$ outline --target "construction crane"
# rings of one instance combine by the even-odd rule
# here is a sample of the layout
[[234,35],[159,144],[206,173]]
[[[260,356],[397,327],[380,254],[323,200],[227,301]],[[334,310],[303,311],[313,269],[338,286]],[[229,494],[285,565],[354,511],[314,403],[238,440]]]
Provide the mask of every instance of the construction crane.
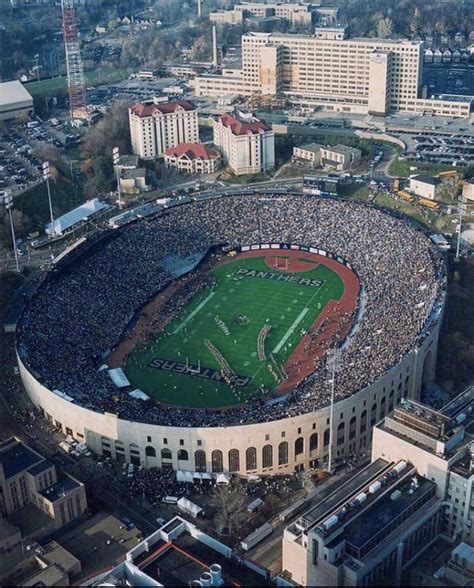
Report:
[[87,100],[82,60],[81,56],[79,36],[73,0],[61,0],[63,31],[66,59],[68,87],[70,115],[71,123],[75,125],[78,120],[88,120]]

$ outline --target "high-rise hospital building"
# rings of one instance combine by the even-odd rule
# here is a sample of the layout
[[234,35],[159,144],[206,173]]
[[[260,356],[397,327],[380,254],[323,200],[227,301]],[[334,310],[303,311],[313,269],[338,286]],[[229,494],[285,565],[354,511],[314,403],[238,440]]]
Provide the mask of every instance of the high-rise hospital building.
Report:
[[316,28],[313,35],[250,32],[242,36],[242,69],[223,69],[222,74],[205,75],[195,78],[195,91],[197,96],[212,96],[225,93],[270,96],[287,96],[295,104],[318,107],[339,112],[380,115],[385,116],[391,111],[402,111],[458,117],[470,117],[472,97],[446,96],[423,98],[421,84],[422,42],[360,38],[346,38],[344,27]]

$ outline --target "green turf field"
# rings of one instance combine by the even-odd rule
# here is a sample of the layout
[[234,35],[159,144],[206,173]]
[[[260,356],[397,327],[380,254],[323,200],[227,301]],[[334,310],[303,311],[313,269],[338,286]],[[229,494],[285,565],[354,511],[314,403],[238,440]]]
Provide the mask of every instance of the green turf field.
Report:
[[[294,273],[269,268],[263,258],[239,258],[214,269],[210,274],[216,278],[215,284],[198,292],[157,337],[153,342],[138,345],[128,357],[125,370],[132,385],[158,400],[171,404],[193,407],[219,407],[237,404],[261,393],[260,386],[271,389],[277,386],[282,377],[281,368],[302,337],[302,331],[311,325],[330,300],[341,298],[344,288],[342,280],[335,272],[322,264],[309,271]],[[215,350],[231,369],[237,380],[232,387],[221,379],[221,366]],[[264,341],[266,360],[259,359],[258,336],[266,325],[272,327]],[[197,369],[200,361],[200,376],[188,373],[186,368]],[[212,351],[206,344],[206,340],[212,343]],[[300,252],[303,260],[306,253]],[[269,358],[272,353],[274,361]]]

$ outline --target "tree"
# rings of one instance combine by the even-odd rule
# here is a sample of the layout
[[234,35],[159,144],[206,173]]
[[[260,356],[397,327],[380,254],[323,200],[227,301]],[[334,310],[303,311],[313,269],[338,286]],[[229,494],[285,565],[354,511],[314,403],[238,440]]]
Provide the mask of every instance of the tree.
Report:
[[449,177],[442,182],[442,187],[441,191],[443,195],[451,199],[451,200],[455,200],[460,192],[462,184],[462,182],[457,174],[455,177]]
[[391,19],[386,17],[379,20],[377,24],[377,36],[381,38],[390,38],[393,32],[393,23]]
[[217,512],[216,519],[217,525],[224,530],[226,530],[228,535],[233,538],[237,535],[240,527],[247,519],[247,512],[246,510],[248,501],[241,482],[237,480],[228,486],[217,486],[214,495],[214,500]]

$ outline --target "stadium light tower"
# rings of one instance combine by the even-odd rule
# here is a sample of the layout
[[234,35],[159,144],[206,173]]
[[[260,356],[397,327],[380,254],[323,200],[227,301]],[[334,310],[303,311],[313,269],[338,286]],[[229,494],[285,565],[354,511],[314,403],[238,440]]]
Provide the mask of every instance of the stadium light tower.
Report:
[[16,271],[19,273],[20,272],[17,247],[13,221],[12,215],[13,199],[12,194],[7,194],[4,200],[7,209],[9,213],[9,215],[13,245],[14,254],[16,267]]
[[341,367],[341,350],[336,347],[328,350],[327,355],[327,368],[331,370],[331,394],[330,417],[329,442],[328,461],[328,471],[332,473],[333,462],[334,426],[334,403],[335,387],[336,373],[340,371]]
[[463,216],[466,211],[466,207],[463,193],[461,193],[461,199],[459,205],[459,222],[457,226],[457,239],[456,252],[455,261],[458,262],[460,255],[460,248],[461,236],[462,228]]
[[113,147],[113,164],[115,168],[116,172],[117,186],[118,199],[117,202],[120,209],[122,208],[121,192],[120,181],[120,177],[118,164],[120,157],[119,147],[115,147],[114,149]]
[[83,67],[80,49],[80,42],[73,0],[61,0],[62,16],[63,33],[65,48],[67,72],[69,101],[71,124],[78,120],[87,120],[88,118],[86,93]]
[[44,162],[42,166],[43,174],[43,179],[46,183],[47,187],[48,199],[52,234],[55,232],[54,222],[54,218],[52,205],[52,201],[50,187],[50,182],[49,182],[51,175],[50,170],[50,166],[49,162]]

